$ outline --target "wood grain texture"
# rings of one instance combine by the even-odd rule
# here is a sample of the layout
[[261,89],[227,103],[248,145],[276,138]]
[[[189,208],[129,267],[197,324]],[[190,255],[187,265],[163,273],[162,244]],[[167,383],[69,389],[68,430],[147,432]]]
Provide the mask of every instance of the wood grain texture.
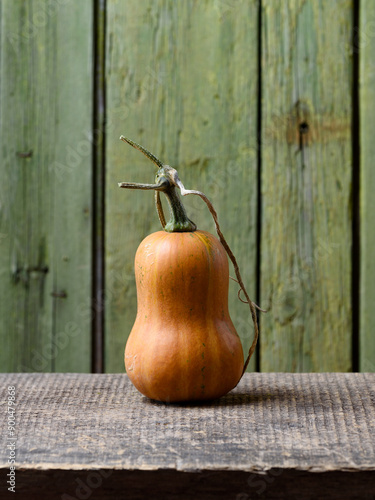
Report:
[[375,309],[373,305],[375,294],[375,261],[374,257],[375,243],[375,227],[374,223],[375,203],[374,195],[375,189],[374,161],[375,155],[375,145],[373,135],[375,96],[375,63],[374,59],[375,43],[375,2],[364,0],[360,7],[360,25],[356,39],[355,50],[360,50],[360,86],[359,90],[360,100],[360,156],[361,160],[360,171],[360,235],[361,251],[360,260],[361,264],[360,275],[360,370],[375,372]]
[[[254,299],[256,285],[255,278],[257,155],[256,141],[257,81],[257,2],[189,1],[134,1],[124,2],[109,0],[107,4],[107,119],[106,244],[106,371],[124,371],[123,350],[136,316],[136,294],[133,265],[136,249],[144,237],[160,228],[154,207],[153,194],[149,192],[131,192],[118,189],[117,181],[153,182],[156,167],[139,153],[118,140],[121,133],[144,146],[164,162],[177,168],[187,189],[201,189],[213,202],[218,212],[224,234],[237,257],[250,296]],[[248,308],[237,300],[237,285],[230,288],[230,309],[232,319],[247,351],[253,336],[253,329]],[[216,233],[208,211],[201,200],[187,197],[184,201],[190,218],[196,222],[199,229]]]
[[0,336],[1,340],[0,363],[2,371],[88,371],[90,367],[90,329],[91,261],[91,158],[92,142],[90,138],[92,123],[92,8],[90,2],[51,2],[6,0],[1,3],[0,149],[1,153],[0,172],[2,181],[0,188]]
[[280,2],[265,0],[262,4],[262,185],[261,303],[271,311],[262,317],[261,340],[261,371],[349,371],[351,367],[351,128],[352,61],[351,57],[352,15],[352,1],[323,2],[295,0]]
[[[125,374],[0,374],[0,409],[5,416],[8,386],[15,386],[16,400],[16,480],[20,493],[29,487],[42,498],[52,483],[55,492],[78,498],[89,488],[100,499],[112,492],[112,498],[118,498],[126,481],[128,498],[139,498],[153,487],[156,499],[163,491],[169,494],[164,498],[179,498],[183,484],[204,498],[210,497],[243,499],[254,498],[333,498],[342,499],[371,498],[375,485],[375,461],[374,434],[375,374],[350,374],[342,373],[320,374],[247,373],[233,392],[211,403],[177,405],[157,403],[139,395]],[[7,421],[4,417],[0,422],[0,473],[5,475],[7,468]],[[365,484],[367,496],[361,496]]]

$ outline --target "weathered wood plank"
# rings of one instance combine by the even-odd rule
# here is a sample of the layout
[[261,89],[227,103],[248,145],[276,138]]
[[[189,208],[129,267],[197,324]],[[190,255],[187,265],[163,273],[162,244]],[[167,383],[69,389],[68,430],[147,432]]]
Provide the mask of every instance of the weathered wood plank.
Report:
[[352,65],[351,48],[353,6],[351,1],[322,2],[295,0],[280,2],[264,0],[262,14],[262,218],[261,263],[261,302],[264,307],[269,306],[270,312],[262,317],[261,348],[261,369],[265,371],[346,371],[351,369],[351,106]]
[[88,136],[92,127],[92,7],[90,2],[51,2],[6,0],[1,3],[0,149],[1,153],[0,172],[2,181],[0,188],[0,249],[0,336],[1,340],[0,363],[2,371],[86,371],[90,369],[90,323],[88,307],[91,293],[91,159],[92,142]]
[[[146,235],[160,228],[154,208],[153,194],[146,192],[126,192],[117,188],[117,181],[152,182],[156,168],[138,152],[120,142],[118,136],[123,134],[143,145],[163,161],[177,168],[186,187],[203,190],[216,206],[224,233],[238,258],[250,296],[254,299],[256,286],[255,279],[257,152],[256,144],[257,90],[257,1],[242,1],[230,2],[138,1],[120,2],[109,0],[107,4],[107,105],[106,258],[106,371],[123,371],[123,350],[136,315],[136,295],[133,266],[136,249]],[[237,287],[233,283],[230,290],[230,308],[232,318],[247,351],[254,330],[247,307],[237,300]],[[200,228],[216,233],[208,211],[201,200],[185,198],[185,202],[190,216]]]
[[374,25],[375,21],[375,5],[373,1],[365,0],[360,3],[360,26],[355,39],[354,50],[360,50],[360,154],[361,161],[360,186],[360,221],[361,249],[360,260],[361,264],[360,279],[360,370],[375,372],[375,310],[373,303],[375,296],[375,261],[374,257],[375,241],[375,227],[374,223],[375,203],[374,193],[375,189],[374,161],[375,155],[375,145],[373,136],[375,96],[375,73],[374,69],[375,37]]
[[[6,415],[7,386],[16,387],[17,467],[46,469],[57,468],[76,469],[102,467],[106,468],[156,470],[160,468],[188,471],[205,469],[263,471],[273,468],[308,470],[319,472],[335,470],[375,470],[375,422],[373,408],[375,393],[375,374],[318,373],[308,374],[256,373],[246,374],[235,389],[222,398],[206,403],[166,404],[150,400],[138,393],[125,374],[0,374],[2,414]],[[0,423],[2,449],[0,467],[6,467],[7,420],[3,418]]]
[[[375,374],[308,374],[252,373],[246,375],[232,392],[216,401],[200,404],[168,405],[149,400],[138,393],[125,374],[0,374],[0,409],[6,416],[7,388],[14,385],[16,402],[16,482],[19,493],[28,488],[41,499],[53,482],[56,493],[81,498],[88,489],[100,499],[112,491],[112,498],[117,498],[127,480],[127,496],[138,499],[153,485],[153,499],[167,491],[171,498],[180,497],[182,485],[187,485],[202,498],[240,498],[302,498],[370,498],[375,489],[375,422],[373,408],[375,397]],[[5,475],[8,466],[7,421],[4,417],[0,422],[0,472]],[[156,473],[162,475],[156,481]]]

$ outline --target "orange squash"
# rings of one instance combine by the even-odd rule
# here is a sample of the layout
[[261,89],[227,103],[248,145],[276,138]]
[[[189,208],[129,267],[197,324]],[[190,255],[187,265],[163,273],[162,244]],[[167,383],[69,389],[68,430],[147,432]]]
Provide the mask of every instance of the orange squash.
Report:
[[219,398],[236,386],[242,374],[244,359],[241,343],[228,312],[228,286],[229,280],[228,259],[222,244],[211,234],[203,231],[171,233],[160,231],[146,237],[137,250],[135,261],[138,309],[136,320],[126,345],[125,364],[128,376],[138,390],[149,398],[169,402]]
[[[126,138],[120,138],[142,152],[159,167],[154,184],[119,183],[120,187],[131,189],[151,189],[156,191],[156,201],[159,218],[164,229],[148,236],[142,241],[136,253],[135,264],[138,309],[136,319],[126,345],[125,354],[125,365],[128,376],[138,390],[148,398],[168,402],[214,399],[224,395],[237,385],[255,348],[257,337],[257,330],[245,364],[241,342],[229,315],[228,308],[229,270],[227,252],[234,264],[239,284],[247,299],[256,327],[256,313],[244,287],[234,257],[220,232],[215,213],[214,218],[220,241],[210,233],[196,230],[196,225],[188,218],[178,194],[177,187],[184,194],[199,194],[210,207],[210,203],[203,193],[185,190],[176,170],[160,162],[157,158],[142,147]],[[166,224],[159,197],[159,191],[164,192],[169,205],[171,220]]]

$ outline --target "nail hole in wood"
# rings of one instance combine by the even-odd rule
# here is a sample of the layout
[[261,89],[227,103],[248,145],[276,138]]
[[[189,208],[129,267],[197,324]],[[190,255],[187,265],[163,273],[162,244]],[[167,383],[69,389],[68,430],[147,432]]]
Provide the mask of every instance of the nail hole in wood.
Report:
[[304,121],[305,122],[300,123],[299,128],[300,134],[305,134],[309,131],[309,127],[308,123]]
[[67,298],[67,293],[65,291],[62,291],[58,292],[52,292],[51,295],[52,297],[57,298]]
[[20,158],[31,158],[33,154],[33,152],[31,149],[30,151],[24,152],[17,152],[16,155]]

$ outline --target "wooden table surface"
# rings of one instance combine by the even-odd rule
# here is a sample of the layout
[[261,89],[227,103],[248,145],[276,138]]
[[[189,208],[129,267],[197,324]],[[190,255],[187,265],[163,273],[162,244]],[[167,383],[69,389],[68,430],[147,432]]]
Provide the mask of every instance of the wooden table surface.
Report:
[[[128,498],[133,499],[153,498],[174,499],[187,498],[248,500],[256,498],[315,499],[373,499],[375,494],[375,374],[349,374],[341,373],[319,374],[256,373],[246,374],[235,390],[219,400],[203,404],[164,404],[149,400],[138,393],[124,374],[1,374],[2,408],[1,430],[2,448],[0,467],[2,489],[9,469],[9,443],[16,442],[16,491],[28,499]],[[11,437],[7,428],[7,398],[9,386],[14,386],[16,394],[16,434]]]

